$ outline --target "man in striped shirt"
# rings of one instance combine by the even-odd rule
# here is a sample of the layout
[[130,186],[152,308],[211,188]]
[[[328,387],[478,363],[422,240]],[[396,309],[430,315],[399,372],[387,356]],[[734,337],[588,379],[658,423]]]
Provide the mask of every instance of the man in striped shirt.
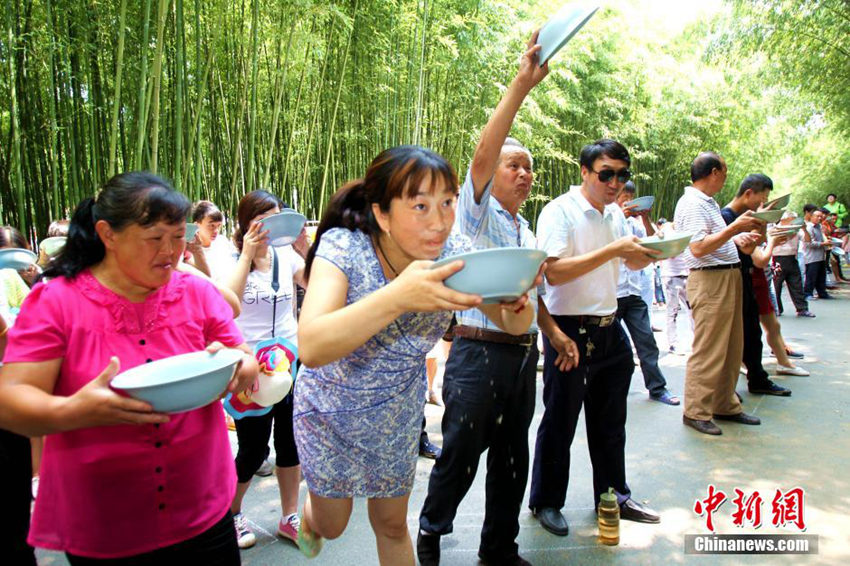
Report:
[[736,246],[747,247],[760,237],[750,231],[764,226],[764,222],[752,216],[752,211],[745,212],[727,226],[713,197],[724,187],[727,175],[727,163],[715,152],[703,152],[695,159],[691,167],[692,186],[686,187],[676,207],[674,223],[681,231],[694,233],[691,242],[683,255],[690,272],[687,284],[687,293],[695,324],[693,349],[686,368],[683,423],[702,433],[716,436],[723,433],[711,418],[753,425],[761,424],[758,418],[745,414],[735,390],[743,353],[742,283],[739,271],[740,263]]
[[[458,506],[474,480],[481,454],[488,450],[485,513],[478,555],[484,565],[524,566],[530,564],[518,555],[519,512],[526,486],[529,461],[528,430],[534,413],[537,359],[537,321],[533,321],[528,334],[514,336],[502,332],[488,321],[478,309],[457,312],[458,325],[454,329],[455,338],[446,365],[443,390],[445,411],[442,422],[443,451],[432,469],[427,494],[420,517],[420,531],[417,541],[417,555],[422,566],[437,566],[440,558],[440,536],[451,533]],[[520,69],[484,129],[458,198],[455,229],[471,239],[476,248],[513,247],[536,248],[536,239],[519,211],[530,193],[533,178],[531,153],[517,141],[507,137],[518,109],[527,95],[548,73],[548,66],[539,67],[535,33],[520,63]],[[578,349],[567,337],[561,344],[566,359],[578,360]],[[537,294],[533,288],[529,293],[529,303],[537,309]],[[541,317],[546,315],[544,305],[538,313]]]

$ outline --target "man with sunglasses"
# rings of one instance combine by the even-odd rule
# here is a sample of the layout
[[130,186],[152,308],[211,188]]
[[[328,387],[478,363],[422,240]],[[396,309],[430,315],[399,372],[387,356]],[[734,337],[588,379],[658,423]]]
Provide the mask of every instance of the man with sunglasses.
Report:
[[[580,157],[582,183],[546,205],[538,218],[538,246],[547,252],[546,291],[543,301],[550,314],[551,326],[542,316],[539,322],[544,335],[543,397],[545,409],[537,435],[529,506],[544,528],[554,534],[564,537],[570,531],[561,510],[565,502],[570,470],[570,450],[582,405],[585,411],[588,444],[593,471],[594,504],[598,504],[600,495],[612,487],[616,492],[622,519],[651,523],[660,522],[658,514],[635,501],[626,482],[625,455],[626,400],[634,367],[631,350],[621,325],[617,323],[617,289],[620,265],[625,264],[628,269],[639,270],[649,265],[655,252],[640,245],[637,237],[628,232],[624,215],[614,201],[630,177],[630,157],[626,148],[616,141],[603,139],[583,147]],[[564,367],[559,352],[552,347],[553,338],[563,334],[576,342],[581,357],[576,367]]]
[[694,337],[692,353],[687,363],[685,382],[683,423],[704,434],[719,436],[722,432],[712,418],[753,425],[761,423],[758,418],[745,414],[735,390],[743,354],[744,335],[743,322],[743,291],[737,247],[746,248],[761,238],[750,231],[764,227],[764,222],[752,216],[752,211],[743,212],[727,226],[714,196],[724,187],[727,176],[726,162],[715,152],[703,152],[695,159],[691,167],[692,186],[686,187],[676,206],[674,223],[681,231],[694,233],[689,246],[682,254],[690,270],[687,284],[687,293],[694,321]]

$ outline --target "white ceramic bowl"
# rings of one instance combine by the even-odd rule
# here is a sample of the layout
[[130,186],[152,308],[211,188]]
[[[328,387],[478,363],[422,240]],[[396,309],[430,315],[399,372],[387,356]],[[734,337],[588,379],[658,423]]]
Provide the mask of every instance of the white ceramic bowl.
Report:
[[111,382],[112,388],[125,393],[131,397],[150,403],[156,412],[179,413],[202,407],[218,399],[233,376],[237,364],[245,353],[236,349],[224,349],[213,354],[203,351],[173,356],[135,367],[119,374]]
[[433,269],[460,259],[465,262],[463,269],[447,278],[444,283],[450,288],[464,293],[475,294],[482,296],[484,304],[515,301],[531,287],[542,263],[547,257],[544,251],[535,249],[507,247],[473,251],[443,259],[434,263]]
[[7,248],[5,249],[0,249],[0,268],[8,268],[18,270],[23,270],[36,263],[38,257],[34,253],[26,249],[18,248]]
[[538,36],[538,44],[542,45],[539,55],[539,63],[541,67],[571,39],[590,19],[598,9],[598,6],[582,6],[575,4],[569,4],[564,7],[543,26]]
[[40,243],[40,248],[48,257],[52,257],[58,254],[65,246],[67,238],[62,236],[54,237],[47,238]]
[[779,221],[784,213],[786,209],[780,209],[778,210],[765,210],[753,213],[752,216],[756,218],[760,219],[768,223],[775,223]]
[[663,239],[656,236],[651,236],[640,239],[640,245],[654,250],[658,250],[662,252],[659,256],[651,256],[656,259],[668,259],[676,256],[682,253],[688,246],[693,235],[691,232],[673,232],[664,235]]
[[306,217],[290,209],[284,209],[284,212],[267,217],[260,222],[263,224],[263,230],[268,230],[269,243],[273,246],[283,246],[293,243],[297,238],[307,221]]
[[784,209],[789,205],[791,197],[790,193],[782,196],[774,199],[768,202],[765,206],[773,205],[771,209]]
[[648,210],[653,206],[655,199],[654,195],[646,195],[632,200],[625,203],[625,206],[629,206],[633,205],[636,207],[632,210],[635,212],[642,212]]

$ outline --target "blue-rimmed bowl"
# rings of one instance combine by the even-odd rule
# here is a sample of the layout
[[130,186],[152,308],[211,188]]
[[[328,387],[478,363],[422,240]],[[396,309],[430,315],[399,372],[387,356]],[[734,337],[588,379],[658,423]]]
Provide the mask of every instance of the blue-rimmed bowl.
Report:
[[694,233],[686,232],[670,232],[669,234],[665,234],[663,238],[657,236],[657,235],[641,238],[639,242],[641,246],[655,250],[661,251],[661,255],[653,255],[653,259],[668,259],[679,255],[687,248]]
[[436,268],[458,260],[464,260],[464,268],[443,281],[447,287],[465,293],[481,295],[485,304],[514,301],[530,289],[541,265],[547,257],[546,252],[537,249],[511,248],[494,248],[470,252],[446,258],[434,263],[432,268]]
[[223,349],[213,354],[203,351],[173,356],[135,367],[117,375],[111,382],[111,387],[132,397],[150,403],[155,411],[166,413],[180,413],[205,406],[218,399],[233,377],[237,363],[242,359],[244,352],[236,349]]
[[191,242],[194,238],[198,231],[200,227],[193,222],[186,222],[185,239],[186,242]]
[[641,212],[649,210],[653,205],[656,198],[652,195],[645,196],[639,197],[627,202],[626,202],[624,206],[635,206],[632,212]]
[[297,239],[307,220],[305,216],[290,209],[284,209],[284,212],[267,217],[260,221],[263,225],[262,230],[269,230],[269,243],[273,246],[284,246],[292,243]]
[[24,270],[37,262],[37,256],[29,250],[20,248],[7,248],[5,249],[0,249],[0,268],[8,268],[18,270]]
[[567,4],[541,28],[537,42],[541,47],[539,54],[539,63],[541,67],[555,54],[588,22],[598,9],[598,6],[586,6],[575,4]]

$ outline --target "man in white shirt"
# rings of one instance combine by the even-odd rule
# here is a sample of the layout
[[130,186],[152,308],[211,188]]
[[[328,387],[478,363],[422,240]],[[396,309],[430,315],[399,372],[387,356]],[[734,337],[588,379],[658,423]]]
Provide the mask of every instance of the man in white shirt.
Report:
[[[639,245],[637,236],[628,235],[623,214],[614,200],[630,177],[628,150],[616,141],[604,139],[584,147],[580,159],[582,182],[545,206],[538,220],[538,246],[547,252],[546,293],[542,300],[552,316],[539,318],[540,329],[544,334],[544,412],[537,436],[529,506],[545,529],[559,536],[568,535],[568,525],[560,510],[564,504],[569,480],[570,450],[582,405],[585,411],[588,444],[593,470],[594,503],[611,487],[616,491],[622,519],[653,523],[660,522],[658,514],[633,500],[625,476],[625,441],[626,401],[634,365],[630,348],[623,329],[617,322],[617,285],[621,262],[634,271],[651,264],[653,251]],[[564,335],[577,342],[580,358],[578,366],[565,369],[561,364],[564,355],[552,345],[563,341]]]
[[[689,271],[682,254],[662,261],[661,272],[666,302],[668,351],[673,354],[683,354],[684,350],[678,343],[678,336],[677,321],[679,312],[683,312],[692,333],[694,326],[686,291],[686,284]],[[659,232],[669,233],[678,231],[672,222],[668,222],[664,219],[659,219]]]
[[[617,317],[626,325],[639,359],[643,377],[650,399],[669,405],[679,405],[681,401],[667,390],[667,383],[658,365],[659,351],[653,334],[648,305],[644,296],[644,288],[652,285],[648,270],[633,271],[621,263],[617,291]],[[627,233],[642,238],[655,233],[655,229],[649,220],[648,211],[633,212],[634,206],[625,205],[636,197],[636,186],[630,181],[626,183],[616,201],[626,217]]]
[[751,245],[761,237],[749,231],[764,227],[764,222],[752,216],[752,211],[744,212],[728,225],[724,221],[719,206],[713,197],[723,188],[727,175],[727,163],[715,152],[703,152],[695,159],[691,167],[692,186],[686,187],[676,206],[674,224],[681,231],[694,233],[691,242],[683,255],[690,270],[687,283],[687,294],[695,323],[692,353],[687,363],[685,382],[683,423],[704,434],[719,435],[723,433],[711,418],[753,425],[760,424],[760,420],[744,413],[735,389],[743,354],[743,290],[737,245],[743,248]]

